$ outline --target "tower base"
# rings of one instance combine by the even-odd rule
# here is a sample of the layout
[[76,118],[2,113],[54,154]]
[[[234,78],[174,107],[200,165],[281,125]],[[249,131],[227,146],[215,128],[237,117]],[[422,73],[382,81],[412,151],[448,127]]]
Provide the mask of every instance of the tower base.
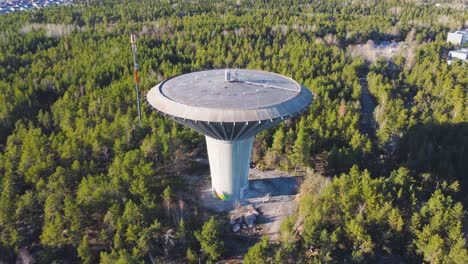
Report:
[[244,201],[248,195],[248,180],[251,156],[254,138],[252,137],[247,139],[232,141],[227,141],[219,140],[206,136],[206,140],[210,167],[213,194],[222,200],[239,201]]

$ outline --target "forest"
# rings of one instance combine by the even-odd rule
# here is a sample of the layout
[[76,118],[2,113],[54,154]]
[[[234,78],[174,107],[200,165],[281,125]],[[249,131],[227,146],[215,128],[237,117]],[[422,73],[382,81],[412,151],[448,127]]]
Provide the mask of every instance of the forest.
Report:
[[[72,6],[58,6],[0,15],[0,263],[106,263],[209,263],[231,258],[223,242],[223,215],[212,216],[194,203],[180,175],[198,167],[190,158],[207,155],[203,136],[153,111],[144,98],[149,89],[167,78],[194,71],[221,68],[228,64],[236,67],[277,72],[297,80],[313,92],[314,100],[308,111],[300,116],[257,135],[252,156],[252,166],[262,170],[274,169],[306,174],[298,195],[298,209],[282,223],[280,239],[273,244],[264,236],[242,256],[245,263],[468,263],[468,161],[468,64],[457,61],[447,66],[447,53],[455,47],[446,41],[447,32],[468,26],[468,13],[462,1],[335,0],[325,1],[287,0],[270,1],[238,0],[216,1],[153,0],[77,1]],[[142,124],[138,126],[138,118],[133,80],[133,65],[129,33],[136,32],[142,103]],[[384,58],[368,58],[351,53],[351,48],[369,48],[369,43],[399,42],[399,50]],[[363,92],[368,93],[375,105],[369,130],[363,129]],[[361,88],[363,79],[369,91]]]

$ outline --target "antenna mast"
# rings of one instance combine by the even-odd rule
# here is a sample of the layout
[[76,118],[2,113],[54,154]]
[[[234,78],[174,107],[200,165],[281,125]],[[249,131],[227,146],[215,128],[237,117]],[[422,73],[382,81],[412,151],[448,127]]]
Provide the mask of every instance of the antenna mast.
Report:
[[133,56],[134,68],[134,75],[136,94],[137,104],[138,112],[138,116],[139,124],[141,127],[141,111],[140,104],[139,85],[139,80],[138,75],[139,67],[137,63],[136,38],[135,34],[131,32],[130,36],[131,40],[131,44]]

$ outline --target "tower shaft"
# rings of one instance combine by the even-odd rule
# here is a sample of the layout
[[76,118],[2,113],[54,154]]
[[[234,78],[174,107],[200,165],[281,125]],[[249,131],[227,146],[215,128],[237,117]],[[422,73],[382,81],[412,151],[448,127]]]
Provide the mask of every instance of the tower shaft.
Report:
[[223,200],[237,200],[242,201],[247,198],[248,190],[248,178],[250,165],[250,161],[254,139],[253,137],[241,140],[229,141],[219,140],[206,136],[206,140],[210,167],[212,182],[212,190],[214,195]]

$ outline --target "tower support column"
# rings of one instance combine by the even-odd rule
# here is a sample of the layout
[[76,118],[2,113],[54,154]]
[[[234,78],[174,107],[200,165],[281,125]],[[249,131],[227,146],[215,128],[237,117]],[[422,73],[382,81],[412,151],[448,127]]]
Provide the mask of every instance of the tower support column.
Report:
[[212,190],[214,195],[223,200],[233,200],[243,201],[247,198],[248,192],[248,180],[251,156],[254,138],[252,137],[247,139],[231,141],[227,141],[219,140],[206,136],[206,140],[212,181]]

